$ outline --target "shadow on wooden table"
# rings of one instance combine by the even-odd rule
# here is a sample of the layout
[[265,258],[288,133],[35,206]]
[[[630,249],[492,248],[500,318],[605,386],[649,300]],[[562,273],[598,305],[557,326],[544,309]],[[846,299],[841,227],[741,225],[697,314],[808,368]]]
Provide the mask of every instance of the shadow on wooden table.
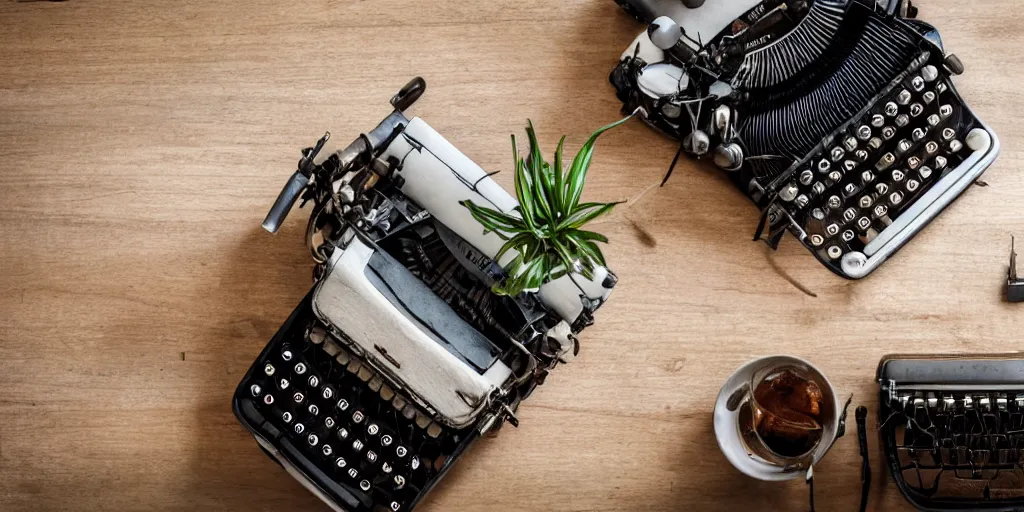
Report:
[[302,243],[305,223],[295,220],[305,216],[298,210],[275,237],[257,227],[248,231],[233,250],[230,261],[222,262],[222,278],[207,292],[211,315],[222,315],[202,323],[211,326],[203,358],[215,363],[194,365],[197,370],[195,387],[204,390],[195,410],[195,423],[191,457],[192,479],[186,492],[199,510],[326,510],[325,506],[262,452],[254,439],[232,414],[231,401],[235,389],[245,372],[311,286],[312,262]]

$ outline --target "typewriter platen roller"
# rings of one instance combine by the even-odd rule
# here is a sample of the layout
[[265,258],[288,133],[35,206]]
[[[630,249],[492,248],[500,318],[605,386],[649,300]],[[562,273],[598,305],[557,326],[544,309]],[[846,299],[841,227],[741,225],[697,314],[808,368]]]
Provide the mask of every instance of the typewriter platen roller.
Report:
[[775,247],[785,232],[793,233],[829,270],[848,278],[864,278],[924,227],[981,175],[999,153],[999,140],[966,106],[950,79],[964,70],[956,56],[946,54],[936,29],[920,21],[901,17],[908,12],[905,3],[858,0],[812,0],[749,2],[709,2],[695,11],[661,1],[626,2],[641,5],[650,27],[631,44],[610,77],[628,111],[642,106],[647,123],[682,141],[681,150],[695,157],[712,159],[763,211],[756,235]]
[[1024,358],[1017,354],[1004,356],[888,356],[879,365],[881,439],[889,469],[905,497],[920,510],[1021,510],[1024,505]]

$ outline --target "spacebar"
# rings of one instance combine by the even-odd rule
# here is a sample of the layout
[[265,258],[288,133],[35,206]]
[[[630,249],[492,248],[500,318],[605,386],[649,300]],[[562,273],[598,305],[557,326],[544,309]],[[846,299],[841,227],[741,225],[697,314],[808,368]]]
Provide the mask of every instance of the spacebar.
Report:
[[[864,252],[868,257],[872,256],[893,239],[900,235],[922,215],[927,213],[939,200],[943,204],[949,203],[970,183],[964,184],[957,190],[950,190],[957,188],[957,184],[976,166],[987,152],[989,147],[974,152],[955,169],[942,178],[904,212],[898,216],[896,220],[865,246]],[[923,224],[914,228],[914,232],[921,228]],[[937,211],[929,214],[935,215]],[[950,197],[942,197],[948,194]]]
[[282,437],[279,441],[279,447],[286,456],[288,460],[317,485],[336,497],[341,499],[344,503],[353,509],[363,508],[368,509],[372,506],[372,500],[368,495],[352,488],[345,484],[339,484],[319,469],[286,438]]

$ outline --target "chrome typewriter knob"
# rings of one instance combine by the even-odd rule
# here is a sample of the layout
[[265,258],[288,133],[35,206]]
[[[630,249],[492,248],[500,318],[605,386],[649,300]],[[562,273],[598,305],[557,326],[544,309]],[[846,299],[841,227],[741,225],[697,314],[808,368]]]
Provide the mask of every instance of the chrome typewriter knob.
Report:
[[654,20],[648,28],[648,35],[655,46],[663,50],[668,50],[674,47],[679,41],[683,34],[682,28],[671,18],[667,16],[662,16]]
[[715,150],[714,159],[714,163],[720,168],[727,171],[734,171],[738,170],[742,167],[744,159],[743,152],[739,145],[735,143],[729,143],[717,146]]

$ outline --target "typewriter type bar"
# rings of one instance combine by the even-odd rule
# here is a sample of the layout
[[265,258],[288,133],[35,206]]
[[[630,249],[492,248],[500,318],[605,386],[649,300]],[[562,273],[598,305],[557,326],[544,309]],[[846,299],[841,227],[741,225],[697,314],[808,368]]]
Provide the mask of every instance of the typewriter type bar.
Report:
[[509,211],[518,203],[480,168],[422,120],[406,118],[404,112],[426,88],[422,79],[415,79],[391,100],[395,110],[376,127],[339,151],[328,151],[328,134],[304,152],[296,172],[283,189],[263,226],[274,233],[299,197],[313,205],[305,236],[316,266],[317,283],[250,368],[236,390],[233,404],[236,415],[267,453],[334,510],[350,512],[404,511],[413,509],[480,435],[495,431],[506,422],[517,425],[515,410],[557,364],[576,352],[576,335],[587,327],[616,284],[617,278],[605,268],[596,269],[592,280],[575,274],[544,284],[538,292],[509,297],[495,295],[490,287],[505,275],[501,263],[493,259],[503,242],[495,233],[485,233],[459,201],[468,200]]
[[682,150],[697,158],[710,157],[764,213],[756,235],[775,247],[786,232],[791,233],[829,269],[845,278],[858,279],[869,275],[962,194],[993,162],[1001,149],[996,135],[964,104],[951,79],[964,71],[960,60],[944,51],[937,31],[923,22],[900,18],[909,11],[897,1],[882,6],[866,0],[719,2],[695,9],[649,0],[630,1],[654,23],[626,50],[611,77],[626,111],[641,107],[649,124],[682,140]]
[[1024,358],[1016,354],[1003,356],[888,356],[879,365],[881,439],[889,469],[902,493],[913,505],[922,510],[1020,510],[1024,505]]

